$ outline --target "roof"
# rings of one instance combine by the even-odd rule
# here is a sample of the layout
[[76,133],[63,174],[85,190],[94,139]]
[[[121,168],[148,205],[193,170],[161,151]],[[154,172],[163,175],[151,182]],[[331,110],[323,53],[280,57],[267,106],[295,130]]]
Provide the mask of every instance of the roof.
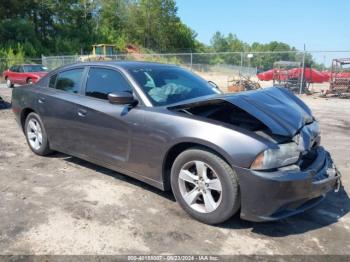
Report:
[[93,61],[89,62],[83,62],[75,64],[73,65],[113,65],[126,69],[138,68],[143,67],[177,67],[177,65],[171,64],[166,64],[154,62],[140,61]]
[[177,66],[173,64],[168,64],[155,62],[141,61],[115,61],[111,62],[108,62],[114,64],[127,69],[141,67],[146,67],[144,66],[153,67],[162,67],[166,66],[171,67]]
[[133,61],[90,61],[86,62],[80,62],[72,64],[64,65],[60,67],[56,68],[49,73],[52,74],[63,69],[68,69],[77,67],[82,66],[95,66],[108,65],[118,67],[125,70],[140,69],[147,67],[150,68],[165,67],[172,68],[177,67],[178,69],[178,66],[173,64],[165,64],[153,62]]

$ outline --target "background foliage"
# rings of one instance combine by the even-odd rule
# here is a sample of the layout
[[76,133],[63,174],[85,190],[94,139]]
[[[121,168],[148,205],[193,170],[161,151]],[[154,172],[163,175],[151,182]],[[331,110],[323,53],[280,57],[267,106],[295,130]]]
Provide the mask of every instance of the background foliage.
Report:
[[[42,55],[61,55],[84,54],[91,53],[91,44],[102,43],[115,44],[119,52],[125,52],[126,45],[131,44],[139,47],[142,52],[188,52],[273,51],[294,51],[294,48],[285,43],[271,42],[266,44],[254,43],[250,45],[237,38],[234,34],[224,35],[219,32],[215,33],[208,47],[196,40],[196,33],[181,21],[177,14],[177,8],[175,0],[25,0],[9,0],[0,2],[0,58],[10,58],[14,56],[19,60],[25,57],[38,57]],[[272,61],[283,60],[293,60],[298,59],[294,53],[286,54],[271,54],[252,60],[252,65],[264,69],[271,68]],[[222,63],[240,64],[241,56],[233,53],[232,55],[204,57],[198,61],[211,64]],[[307,62],[312,64],[312,58],[307,56]]]

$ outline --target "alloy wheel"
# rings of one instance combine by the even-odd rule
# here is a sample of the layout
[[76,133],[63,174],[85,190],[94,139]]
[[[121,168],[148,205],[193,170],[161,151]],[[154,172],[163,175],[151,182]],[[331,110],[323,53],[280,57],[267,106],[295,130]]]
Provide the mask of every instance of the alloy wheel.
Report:
[[181,168],[180,173],[178,177],[179,188],[182,196],[186,203],[193,209],[198,212],[203,213],[210,213],[216,210],[220,204],[222,199],[222,187],[221,182],[214,169],[206,163],[202,161],[192,161],[187,163]]
[[42,130],[40,125],[38,121],[37,120],[32,118],[32,119],[29,120],[27,127],[27,135],[30,145],[34,150],[38,150],[41,148],[43,140],[42,135]]

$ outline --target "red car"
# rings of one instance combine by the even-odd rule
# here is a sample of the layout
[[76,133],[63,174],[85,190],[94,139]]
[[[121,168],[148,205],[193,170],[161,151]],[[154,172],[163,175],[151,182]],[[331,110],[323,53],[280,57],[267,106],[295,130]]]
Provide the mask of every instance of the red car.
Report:
[[21,65],[15,65],[13,66],[9,69],[3,72],[3,76],[6,81],[7,86],[10,88],[14,86],[14,84],[19,84],[19,85],[36,83],[38,80],[47,74],[48,70],[47,68],[40,64],[23,64]]

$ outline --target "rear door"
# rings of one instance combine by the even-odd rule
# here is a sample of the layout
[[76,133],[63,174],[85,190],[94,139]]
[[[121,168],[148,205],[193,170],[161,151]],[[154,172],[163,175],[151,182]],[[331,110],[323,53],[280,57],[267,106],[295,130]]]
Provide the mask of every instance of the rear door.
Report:
[[123,73],[114,68],[96,67],[90,67],[85,82],[85,96],[80,99],[78,109],[79,118],[76,124],[80,129],[78,141],[82,148],[85,154],[99,162],[106,163],[115,167],[118,169],[129,170],[128,163],[130,152],[130,147],[132,142],[133,130],[139,128],[140,124],[143,120],[143,111],[138,108],[131,108],[127,105],[120,105],[110,104],[108,100],[108,94],[117,91],[122,91],[133,92],[132,87],[123,75]]
[[81,92],[82,82],[85,71],[85,67],[79,67],[75,68],[71,68],[53,75],[50,78],[48,88],[39,88],[42,90],[38,99],[38,106],[40,110],[39,114],[42,116],[51,146],[56,150],[75,155],[81,153],[79,145],[77,141],[79,133],[82,132],[81,128],[77,123],[79,118],[78,113],[78,104],[81,97]]

